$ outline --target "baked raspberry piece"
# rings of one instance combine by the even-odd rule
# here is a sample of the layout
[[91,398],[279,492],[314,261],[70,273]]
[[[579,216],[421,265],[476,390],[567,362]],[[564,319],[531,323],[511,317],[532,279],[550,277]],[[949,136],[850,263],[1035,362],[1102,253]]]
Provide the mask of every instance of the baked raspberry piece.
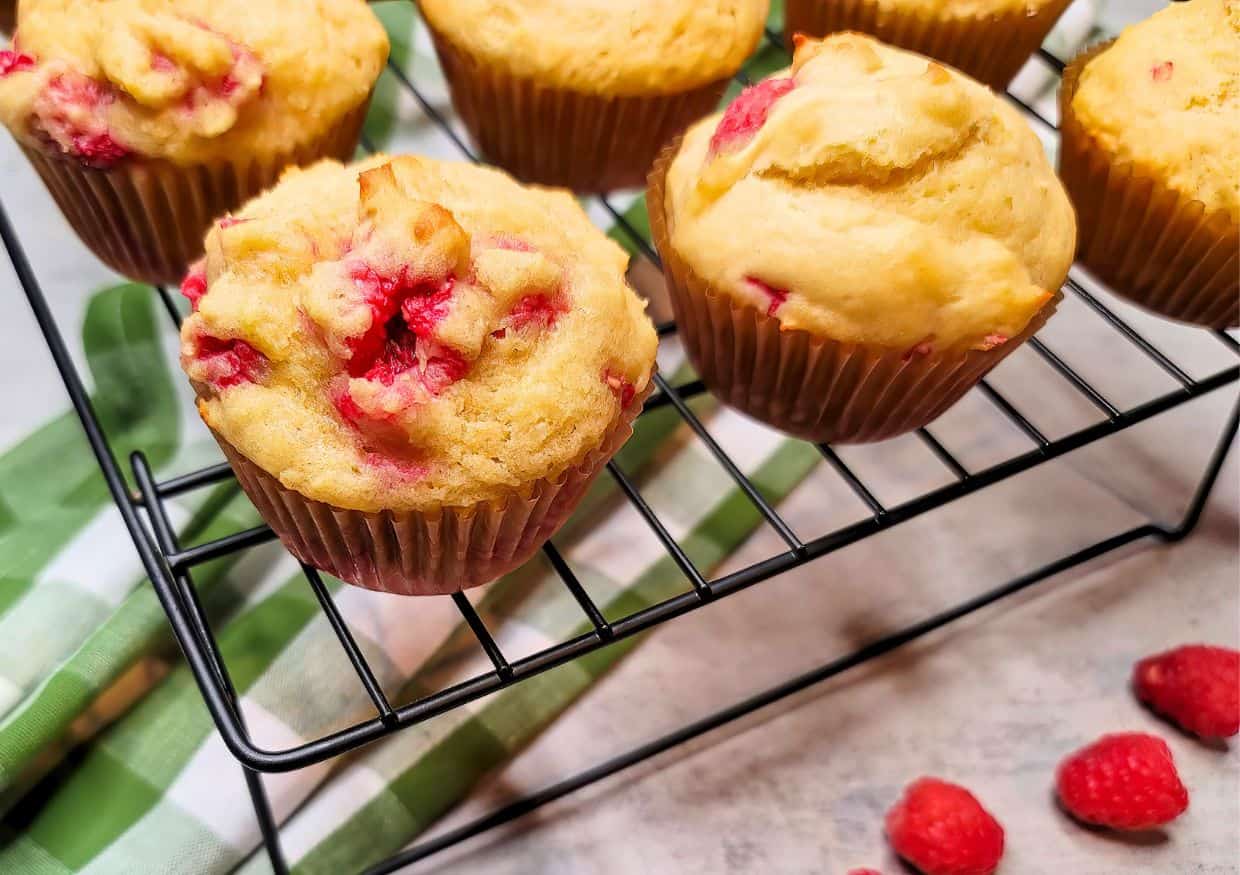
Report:
[[548,295],[536,294],[522,297],[512,309],[505,322],[506,326],[519,331],[530,327],[545,329],[553,327],[560,316],[569,311],[567,302],[562,295]]
[[417,337],[428,338],[433,335],[436,325],[445,318],[455,291],[455,278],[450,276],[438,284],[433,282],[414,284],[410,292],[401,303],[400,311],[406,323]]
[[1187,731],[1203,738],[1226,738],[1240,734],[1240,651],[1204,645],[1188,645],[1141,660],[1135,667],[1132,680],[1134,691],[1140,700]]
[[406,482],[419,480],[425,477],[429,472],[429,466],[424,463],[409,459],[396,457],[388,453],[366,452],[364,456],[366,464],[398,480]]
[[207,283],[205,261],[201,260],[191,267],[180,286],[180,292],[190,303],[192,311],[198,311],[200,300],[207,294]]
[[744,280],[765,297],[769,302],[765,313],[769,316],[775,316],[780,307],[787,301],[789,294],[788,290],[775,287],[753,276],[746,276]]
[[772,107],[777,101],[797,87],[793,78],[767,79],[743,90],[727,108],[710,142],[709,153],[712,158],[722,152],[738,149],[748,142],[765,123]]
[[616,373],[609,369],[603,372],[602,378],[619,401],[621,408],[627,408],[635,396],[636,391],[634,385],[625,376]]
[[219,391],[244,383],[260,381],[266,372],[269,361],[264,355],[245,341],[234,339],[223,339],[204,334],[197,337],[194,358],[202,369],[203,381]]
[[896,853],[926,875],[991,875],[998,866],[1004,850],[1004,832],[1001,826],[968,790],[955,784],[928,777],[913,782],[886,816],[885,827],[888,840]]
[[1151,76],[1154,82],[1164,82],[1168,81],[1172,78],[1174,71],[1174,63],[1171,61],[1166,61],[1154,66],[1151,70]]
[[371,310],[371,326],[366,332],[351,341],[352,353],[349,364],[350,374],[360,377],[381,354],[393,327],[389,324],[395,317],[410,329],[414,336],[428,338],[432,335],[436,324],[446,316],[455,286],[455,279],[450,276],[440,281],[411,279],[405,269],[395,277],[386,277],[370,266],[360,262],[351,266],[350,275],[362,295],[364,305]]
[[1185,811],[1189,804],[1188,792],[1181,781],[1170,750],[1164,741],[1152,735],[1134,732],[1108,735],[1067,757],[1058,768],[1056,782],[1057,796],[1064,809],[1080,822],[1122,830],[1146,830],[1169,823]]
[[35,59],[30,55],[9,49],[0,50],[0,76],[6,76],[12,73],[32,71],[36,65]]
[[44,133],[66,153],[74,156],[90,167],[106,170],[131,152],[111,136],[105,115],[106,109],[115,99],[114,93],[95,79],[71,71],[58,74],[50,80],[42,93],[36,98],[34,109],[38,123]]

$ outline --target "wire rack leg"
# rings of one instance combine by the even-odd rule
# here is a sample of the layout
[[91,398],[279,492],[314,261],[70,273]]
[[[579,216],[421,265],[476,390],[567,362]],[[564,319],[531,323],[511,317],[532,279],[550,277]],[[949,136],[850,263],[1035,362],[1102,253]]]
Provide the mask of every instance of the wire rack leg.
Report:
[[[244,718],[238,695],[204,619],[205,615],[188,570],[174,573],[175,594],[185,614],[195,619],[193,632],[207,654],[210,667],[217,681],[226,693],[226,701],[236,721],[244,728]],[[165,555],[176,553],[180,548],[178,537],[158,496],[153,474],[143,453],[133,453],[131,460],[135,481],[143,498],[156,542]],[[268,857],[275,875],[287,875],[288,869],[280,843],[278,829],[262,779],[258,773],[243,765],[242,770]]]
[[1232,409],[1220,440],[1213,451],[1204,475],[1198,486],[1194,495],[1180,522],[1172,528],[1163,528],[1159,536],[1162,540],[1172,543],[1182,540],[1194,530],[1200,519],[1240,429],[1240,397]]

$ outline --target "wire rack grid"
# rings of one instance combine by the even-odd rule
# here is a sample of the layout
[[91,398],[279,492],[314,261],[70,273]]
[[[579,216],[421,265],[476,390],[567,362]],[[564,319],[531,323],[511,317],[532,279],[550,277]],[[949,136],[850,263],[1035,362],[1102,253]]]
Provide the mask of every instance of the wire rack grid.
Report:
[[[1064,288],[1175,383],[1172,391],[1128,408],[1113,402],[1037,337],[1028,342],[1031,349],[1103,418],[1059,438],[1049,439],[1008,396],[984,379],[976,390],[1025,437],[1027,449],[979,470],[971,470],[930,429],[915,434],[945,470],[949,483],[888,507],[831,446],[818,446],[823,459],[869,511],[864,519],[804,541],[743,473],[687,402],[707,390],[698,379],[674,385],[661,375],[645,410],[672,407],[786,546],[786,550],[712,580],[696,566],[630,477],[614,461],[606,471],[689,582],[686,592],[609,622],[553,542],[542,550],[591,627],[590,631],[517,660],[507,658],[466,596],[451,596],[492,668],[460,683],[399,704],[389,701],[317,570],[303,565],[304,575],[375,710],[373,717],[286,750],[264,750],[250,738],[234,687],[191,577],[197,565],[268,542],[276,536],[264,525],[191,547],[181,547],[167,512],[165,500],[233,477],[225,464],[157,482],[142,451],[131,456],[133,490],[109,443],[1,198],[0,235],[125,524],[219,732],[241,764],[273,871],[288,872],[278,831],[260,773],[300,769],[347,752],[687,613],[1126,429],[1240,380],[1240,366],[1233,365],[1196,379],[1080,283],[1070,278]],[[1237,433],[1240,404],[1236,402],[1184,516],[1172,526],[1151,521],[1103,539],[654,740],[508,804],[479,819],[414,846],[366,870],[370,873],[390,872],[459,843],[684,742],[888,652],[1056,574],[1143,538],[1178,541],[1194,528]],[[407,73],[393,63],[388,71],[464,158],[480,160]],[[605,197],[598,202],[648,263],[660,266],[649,240]],[[182,315],[172,292],[156,289],[173,323],[179,326]],[[1055,126],[1030,106],[1008,95],[1034,122],[1052,132]],[[1240,355],[1240,345],[1228,332],[1209,333],[1233,354]],[[1036,57],[1060,74],[1063,62],[1042,49]],[[657,325],[661,338],[675,334],[674,322]],[[781,36],[769,30],[765,38],[783,51]]]

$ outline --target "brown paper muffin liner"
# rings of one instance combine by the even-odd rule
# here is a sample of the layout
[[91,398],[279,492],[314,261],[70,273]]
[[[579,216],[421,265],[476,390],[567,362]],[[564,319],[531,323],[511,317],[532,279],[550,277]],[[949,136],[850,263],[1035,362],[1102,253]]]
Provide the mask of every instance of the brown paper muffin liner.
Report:
[[16,23],[16,0],[0,0],[0,33],[11,35],[14,31]]
[[703,382],[718,398],[747,414],[795,436],[822,443],[859,443],[885,440],[927,425],[947,410],[992,369],[1044,325],[1062,298],[1061,291],[1044,305],[1021,334],[990,350],[920,354],[878,346],[839,342],[798,329],[783,329],[778,319],[716,291],[693,271],[670,243],[669,219],[665,211],[665,178],[679,144],[674,142],[659,156],[651,173],[648,203],[652,236],[663,261],[680,337]]
[[432,29],[433,41],[451,93],[454,108],[487,161],[505,169],[523,182],[566,187],[579,192],[601,192],[642,185],[660,148],[696,120],[716,110],[729,81],[725,79],[682,93],[645,96],[604,96],[551,87],[482,64]]
[[1240,326],[1240,225],[1223,210],[1208,211],[1203,203],[1175,190],[1137,166],[1114,156],[1083,126],[1071,107],[1084,65],[1111,44],[1106,42],[1079,55],[1065,70],[1060,96],[1061,130],[1059,173],[1079,216],[1078,258],[1116,293],[1149,310],[1172,319],[1217,328]]
[[864,32],[892,45],[932,57],[953,67],[997,90],[1005,89],[1019,70],[1042,43],[1072,0],[1052,0],[1030,14],[1023,9],[958,17],[941,17],[929,12],[901,11],[880,0],[787,0],[785,33],[788,38],[797,33],[821,37],[833,32],[850,30]]
[[244,153],[215,163],[181,166],[162,160],[129,158],[108,169],[91,168],[47,145],[20,140],[20,145],[74,230],[99,259],[120,274],[141,282],[179,284],[189,266],[202,255],[204,238],[212,222],[276,183],[286,166],[310,164],[325,157],[350,161],[356,148],[370,99],[349,113],[317,140],[284,153],[260,159]]
[[599,445],[557,476],[533,481],[501,500],[481,502],[467,507],[445,507],[432,512],[362,512],[315,501],[284,487],[278,479],[248,459],[213,429],[214,435],[249,498],[286,547],[297,559],[362,588],[402,595],[444,595],[491,582],[528,561],[570,516],[599,472],[632,434],[633,424],[653,386],[653,382],[617,418]]

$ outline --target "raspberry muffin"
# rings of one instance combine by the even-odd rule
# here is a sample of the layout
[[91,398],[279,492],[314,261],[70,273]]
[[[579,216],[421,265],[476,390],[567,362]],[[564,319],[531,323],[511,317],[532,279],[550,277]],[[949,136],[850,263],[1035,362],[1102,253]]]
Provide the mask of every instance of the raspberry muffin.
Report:
[[1219,329],[1240,325],[1240,2],[1236,0],[1193,0],[1170,6],[1124,32],[1115,42],[1087,51],[1067,68],[1061,93],[1060,173],[1082,218],[1081,261],[1116,291],[1159,315]]
[[133,280],[176,283],[202,251],[202,240],[211,222],[275,182],[285,165],[310,163],[326,156],[352,158],[372,88],[387,58],[388,40],[380,23],[362,0],[22,0],[20,29],[11,48],[0,53],[0,116],[83,241],[109,266]]
[[723,113],[696,124],[656,162],[648,197],[655,240],[666,266],[681,336],[705,383],[726,402],[783,430],[815,441],[856,442],[886,439],[931,422],[1049,318],[1072,259],[1075,234],[1073,211],[1035,136],[1015,110],[983,86],[926,58],[891,48],[860,34],[838,34],[820,42],[798,38],[793,67],[743,92]]
[[445,593],[488,582],[526,561],[569,515],[593,478],[625,440],[651,386],[657,336],[641,302],[625,282],[626,255],[596,229],[567,192],[523,188],[499,171],[462,164],[379,156],[349,167],[330,161],[287,173],[278,185],[211,230],[204,258],[182,285],[194,308],[182,331],[182,363],[198,394],[200,411],[259,510],[295,556],[356,585],[402,594]]
[[695,120],[715,109],[729,81],[758,44],[768,11],[768,0],[419,0],[423,16],[429,26],[458,113],[486,158],[524,180],[592,192],[641,185],[660,147]]
[[932,57],[960,70],[997,90],[1004,90],[1035,50],[1040,46],[1062,13],[1071,5],[1071,0],[787,0],[786,35],[801,33],[820,37],[833,32],[853,30],[870,34],[887,43]]

